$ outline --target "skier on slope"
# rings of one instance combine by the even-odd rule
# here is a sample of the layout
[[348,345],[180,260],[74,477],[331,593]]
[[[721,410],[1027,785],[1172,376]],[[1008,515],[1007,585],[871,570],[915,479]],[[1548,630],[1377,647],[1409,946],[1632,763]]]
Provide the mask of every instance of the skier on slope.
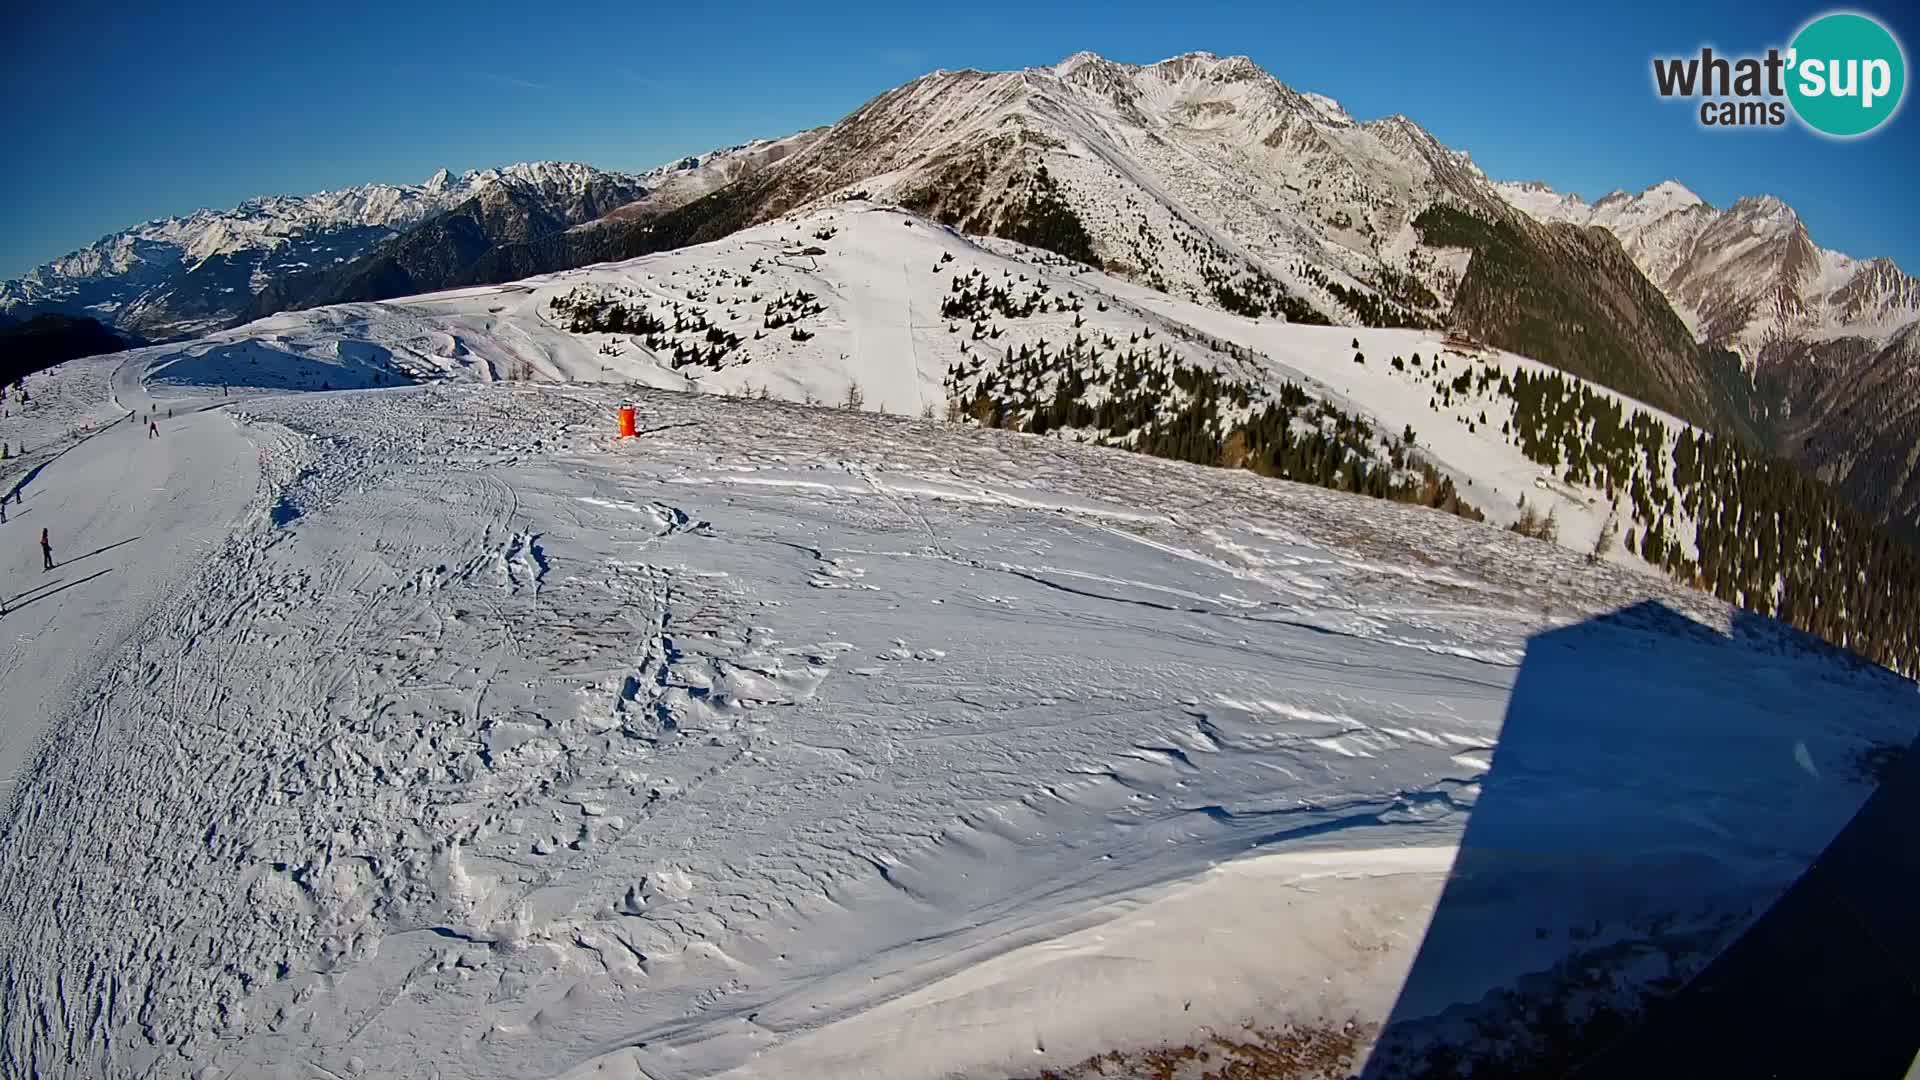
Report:
[[48,529],[43,527],[40,543],[42,549],[44,566],[43,571],[49,571],[54,568],[54,560],[52,555]]
[[157,438],[159,434],[156,422],[149,420],[149,439]]

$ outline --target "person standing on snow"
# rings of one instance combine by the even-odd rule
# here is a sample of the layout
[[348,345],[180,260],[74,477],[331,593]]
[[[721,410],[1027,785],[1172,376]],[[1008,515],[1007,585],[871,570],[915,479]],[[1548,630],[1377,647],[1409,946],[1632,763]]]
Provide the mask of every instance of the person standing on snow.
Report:
[[150,420],[149,423],[149,437],[150,439],[158,437],[157,423]]
[[48,529],[43,527],[40,543],[42,549],[44,566],[43,571],[49,571],[54,568],[54,562],[52,554]]

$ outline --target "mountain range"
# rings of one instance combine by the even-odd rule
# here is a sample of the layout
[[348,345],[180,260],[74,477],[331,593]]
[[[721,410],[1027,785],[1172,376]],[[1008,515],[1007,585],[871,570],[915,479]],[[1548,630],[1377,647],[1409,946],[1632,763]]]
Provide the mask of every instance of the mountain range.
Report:
[[462,216],[483,221],[501,236],[519,238],[588,221],[644,195],[640,179],[575,163],[541,162],[453,174],[443,169],[419,185],[372,184],[303,196],[268,196],[248,200],[229,211],[200,210],[188,215],[151,220],[113,234],[0,285],[0,310],[18,318],[45,312],[92,316],[120,329],[158,340],[191,336],[246,321],[294,281],[312,279],[325,270],[352,265],[387,242],[415,231],[453,245],[463,237],[449,223]]
[[1887,260],[1858,260],[1817,247],[1791,207],[1764,197],[1716,210],[1675,181],[1589,203],[1536,184],[1498,183],[1404,115],[1359,122],[1330,97],[1293,90],[1245,58],[1193,53],[1142,66],[1082,53],[1053,66],[1008,72],[937,71],[882,94],[828,127],[688,158],[636,176],[550,163],[293,199],[255,199],[228,215],[204,213],[137,226],[0,287],[0,311],[81,310],[150,337],[191,333],[283,310],[499,282],[711,240],[789,212],[854,196],[910,208],[964,232],[1017,240],[1228,312],[1300,322],[1450,329],[1606,384],[1701,426],[1730,431],[1813,470],[1876,519],[1909,536],[1920,535],[1920,338],[1920,286]]

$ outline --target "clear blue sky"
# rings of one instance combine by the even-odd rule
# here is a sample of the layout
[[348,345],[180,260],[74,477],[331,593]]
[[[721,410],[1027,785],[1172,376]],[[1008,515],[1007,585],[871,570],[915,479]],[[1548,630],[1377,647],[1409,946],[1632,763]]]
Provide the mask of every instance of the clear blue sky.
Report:
[[[1885,255],[1920,273],[1914,202],[1920,110],[1911,103],[1873,137],[1843,144],[1800,131],[1703,132],[1687,106],[1653,97],[1648,59],[1713,46],[1732,53],[1781,44],[1821,7],[1677,0],[1638,8],[1529,2],[1464,11],[1428,1],[1389,11],[1366,3],[1017,2],[803,4],[417,4],[221,5],[192,0],[117,9],[71,0],[17,6],[0,47],[8,158],[0,173],[0,277],[10,276],[133,222],[270,193],[298,193],[371,181],[418,182],[433,172],[539,159],[581,160],[608,168],[641,169],[686,153],[834,121],[877,93],[934,68],[1004,69],[1052,63],[1082,48],[1139,63],[1195,49],[1248,55],[1292,87],[1334,95],[1360,120],[1403,111],[1498,178],[1535,179],[1590,197],[1675,176],[1718,206],[1744,194],[1775,193],[1799,209],[1819,243],[1861,256]],[[1914,56],[1920,23],[1897,5],[1857,7],[1888,20]]]

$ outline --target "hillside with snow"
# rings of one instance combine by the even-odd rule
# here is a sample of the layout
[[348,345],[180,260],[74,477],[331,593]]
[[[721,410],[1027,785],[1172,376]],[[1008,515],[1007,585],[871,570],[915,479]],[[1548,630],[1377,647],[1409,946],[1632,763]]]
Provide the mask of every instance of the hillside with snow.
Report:
[[[915,215],[856,201],[791,216],[710,244],[498,286],[283,315],[183,345],[155,347],[127,354],[157,382],[273,389],[331,389],[391,385],[416,378],[613,383],[838,405],[854,396],[865,409],[926,418],[974,419],[968,405],[981,390],[1052,400],[1059,376],[1019,374],[1027,357],[1071,356],[1105,372],[1134,361],[1213,372],[1249,385],[1263,401],[1294,388],[1305,425],[1335,423],[1307,413],[1320,402],[1365,421],[1372,431],[1343,445],[1371,466],[1406,469],[1414,457],[1435,467],[1471,508],[1499,526],[1552,514],[1562,545],[1612,561],[1646,565],[1621,539],[1655,522],[1631,505],[1627,492],[1528,458],[1514,430],[1519,404],[1497,384],[1518,374],[1551,375],[1546,365],[1499,351],[1450,344],[1439,331],[1304,326],[1232,315],[1005,241],[976,241]],[[1687,424],[1598,387],[1591,391],[1662,424],[1660,459],[1640,471],[1642,482],[1670,481],[1672,446]],[[1056,438],[1136,445],[1141,430],[1093,426],[1052,430]],[[1010,300],[969,315],[953,313],[954,300],[990,286]],[[1153,403],[1154,413],[1178,413],[1182,390]],[[1691,524],[1681,513],[1670,531],[1689,537]],[[1221,419],[1248,415],[1259,403],[1253,399]],[[1095,387],[1085,395],[1093,403],[1118,392]]]
[[261,390],[379,388],[420,380],[604,382],[857,408],[1018,430],[1071,442],[1108,445],[1444,509],[1556,542],[1592,559],[1640,568],[1703,589],[1760,615],[1775,616],[1904,673],[1920,669],[1920,565],[1804,474],[1673,416],[1533,360],[1431,331],[1324,327],[1224,313],[1008,240],[972,238],[899,209],[852,200],[797,213],[703,245],[501,285],[285,314],[199,340],[125,354],[154,383]]
[[[56,568],[8,563],[1,672],[10,783],[0,841],[0,1071],[45,1076],[1011,1077],[1204,1048],[1222,1058],[1308,1052],[1343,1076],[1368,1062],[1489,1051],[1472,1030],[1510,1031],[1498,1054],[1550,1053],[1522,1021],[1537,1004],[1631,1015],[1706,963],[1796,877],[1870,792],[1875,757],[1920,735],[1912,684],[1696,592],[1439,511],[1104,447],[874,412],[932,405],[966,334],[914,314],[969,267],[1077,293],[1092,331],[1176,333],[1172,318],[1082,275],[994,254],[900,213],[851,207],[703,249],[498,289],[286,316],[202,341],[65,366],[27,380],[37,406],[158,423],[106,422],[22,478],[6,535],[49,529]],[[1269,326],[1272,360],[1177,339],[1193,366],[1289,366],[1333,392],[1394,409],[1386,351],[1431,346],[1418,336],[1368,338],[1365,380],[1321,358],[1352,350]],[[716,322],[739,288],[793,321],[710,370],[643,343],[647,334],[692,346],[691,305]],[[563,330],[543,311],[590,288],[684,325],[617,335]],[[757,398],[844,396],[862,386],[866,412]],[[736,397],[595,384],[607,381],[742,391]],[[638,438],[611,435],[620,404],[638,408]]]
[[689,156],[665,163],[638,175],[637,179],[647,189],[645,195],[607,215],[605,221],[632,220],[671,211],[743,180],[781,161],[811,144],[825,128],[816,128],[775,139],[763,139]]

